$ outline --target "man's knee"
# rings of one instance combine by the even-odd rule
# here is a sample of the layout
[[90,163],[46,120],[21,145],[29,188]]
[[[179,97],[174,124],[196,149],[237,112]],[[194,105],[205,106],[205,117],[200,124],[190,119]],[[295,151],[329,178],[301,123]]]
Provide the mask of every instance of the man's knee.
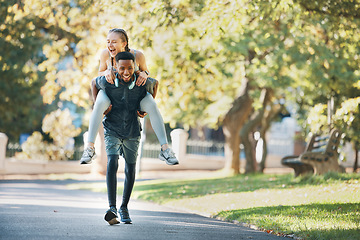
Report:
[[108,155],[108,168],[112,168],[117,169],[118,167],[118,163],[119,155]]
[[126,175],[135,175],[136,169],[136,164],[132,164],[126,163],[125,167],[125,171]]

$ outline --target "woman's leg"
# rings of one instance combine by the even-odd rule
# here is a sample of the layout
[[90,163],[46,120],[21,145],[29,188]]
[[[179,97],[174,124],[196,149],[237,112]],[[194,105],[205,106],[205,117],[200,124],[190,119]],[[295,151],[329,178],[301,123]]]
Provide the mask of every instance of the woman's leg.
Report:
[[89,123],[87,147],[86,147],[80,160],[80,164],[90,164],[95,157],[96,157],[94,145],[97,133],[98,133],[101,122],[103,118],[103,114],[104,112],[109,106],[111,102],[106,93],[102,90],[101,89],[98,93],[90,119]]
[[89,123],[88,136],[88,142],[90,143],[94,143],[96,138],[97,133],[98,133],[101,122],[103,118],[103,114],[105,110],[109,107],[111,102],[107,95],[106,95],[105,91],[101,90],[98,93],[90,119]]
[[165,128],[162,116],[161,115],[156,103],[154,99],[150,93],[146,93],[148,94],[141,100],[140,104],[141,110],[147,112],[149,115],[151,124],[154,131],[160,143],[161,147],[161,151],[159,155],[159,159],[166,162],[166,164],[171,165],[175,165],[179,163],[173,151],[169,148],[167,140]]
[[163,119],[160,112],[154,99],[150,93],[146,93],[148,94],[141,100],[140,104],[141,110],[146,112],[149,114],[150,122],[155,133],[159,141],[161,146],[168,143]]

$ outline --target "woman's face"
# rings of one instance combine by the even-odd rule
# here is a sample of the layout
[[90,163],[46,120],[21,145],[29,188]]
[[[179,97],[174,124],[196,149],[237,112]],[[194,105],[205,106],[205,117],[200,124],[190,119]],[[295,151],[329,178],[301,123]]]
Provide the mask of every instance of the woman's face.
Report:
[[127,43],[121,40],[120,35],[122,33],[112,32],[108,34],[107,39],[107,47],[111,56],[111,57],[115,57],[117,53],[124,51],[125,51],[125,47]]

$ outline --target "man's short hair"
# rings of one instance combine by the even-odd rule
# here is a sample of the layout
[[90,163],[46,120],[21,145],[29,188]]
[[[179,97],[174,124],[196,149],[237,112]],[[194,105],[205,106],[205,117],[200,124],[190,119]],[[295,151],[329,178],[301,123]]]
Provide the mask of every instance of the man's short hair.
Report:
[[118,54],[115,56],[116,62],[120,60],[133,60],[131,61],[135,62],[135,58],[133,54],[130,52],[125,51],[123,52],[116,53]]

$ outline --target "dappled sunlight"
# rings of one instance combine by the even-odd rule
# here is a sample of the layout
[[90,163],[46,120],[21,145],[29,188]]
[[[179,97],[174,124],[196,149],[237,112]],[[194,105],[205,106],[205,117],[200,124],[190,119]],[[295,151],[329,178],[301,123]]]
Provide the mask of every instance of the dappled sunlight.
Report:
[[[328,203],[322,204],[318,203],[286,206],[260,207],[220,212],[216,217],[230,219],[242,222],[250,222],[256,224],[259,228],[270,229],[276,232],[281,232],[287,234],[295,234],[298,236],[315,236],[321,232],[327,234],[333,239],[337,239],[341,234],[348,234],[349,238],[342,236],[342,239],[353,239],[351,237],[359,228],[360,216],[359,212],[360,208],[360,202],[355,203]],[[330,238],[324,237],[322,239],[328,239]]]
[[359,174],[328,173],[321,176],[312,175],[294,178],[293,174],[281,175],[253,174],[230,177],[189,180],[168,180],[144,181],[136,187],[134,196],[143,199],[160,203],[168,207],[187,211],[205,216],[215,217],[224,220],[242,224],[271,233],[292,237],[301,233],[312,231],[316,233],[323,231],[333,233],[334,229],[340,229],[336,232],[346,232],[347,236],[354,236],[354,231],[360,228],[359,223],[360,193]]
[[320,186],[305,187],[293,189],[285,189],[281,190],[277,189],[262,189],[251,192],[215,194],[192,198],[190,202],[185,199],[182,199],[169,201],[166,205],[173,206],[181,206],[185,208],[190,209],[195,212],[200,213],[204,212],[207,213],[215,214],[220,211],[225,210],[244,209],[263,206],[269,206],[307,204],[312,203],[333,202],[331,203],[346,202],[351,203],[360,202],[360,184],[342,184],[338,185]]
[[[66,186],[59,184],[49,184],[33,183],[29,182],[25,184],[21,183],[2,183],[0,190],[0,205],[8,205],[12,206],[17,205],[18,207],[31,205],[34,206],[42,206],[58,208],[59,207],[66,207],[87,208],[96,209],[100,208],[104,209],[104,204],[94,204],[94,202],[105,201],[106,197],[105,194],[99,195],[97,199],[94,199],[90,194],[86,194],[81,190],[76,191],[74,190],[71,195],[65,195],[60,193],[69,191]],[[90,198],[78,197],[82,194]],[[18,193],[16,198],[14,198],[14,193]],[[37,191],[29,191],[34,188]]]

